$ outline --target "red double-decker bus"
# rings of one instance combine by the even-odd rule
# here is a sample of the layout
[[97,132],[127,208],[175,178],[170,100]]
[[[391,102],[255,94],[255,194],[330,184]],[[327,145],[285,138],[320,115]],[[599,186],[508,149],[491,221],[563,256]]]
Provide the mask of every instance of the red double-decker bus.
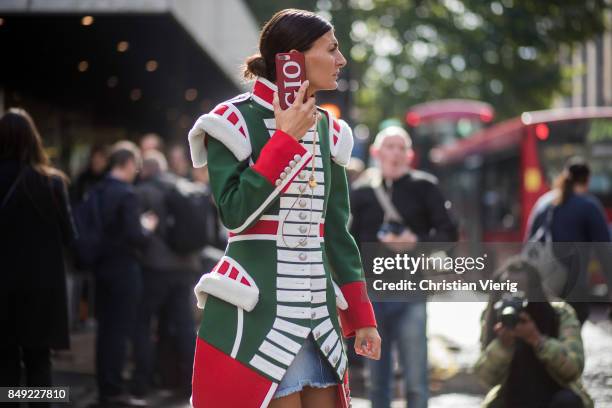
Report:
[[415,166],[421,169],[432,171],[432,166],[429,153],[433,147],[448,145],[467,138],[486,127],[494,119],[494,110],[492,106],[484,102],[462,99],[447,99],[432,101],[412,106],[406,113],[405,120],[412,138],[416,155]]
[[612,107],[594,107],[590,108],[573,108],[526,112],[519,117],[502,122],[458,142],[433,148],[430,155],[434,171],[440,178],[445,193],[453,204],[454,210],[462,219],[467,220],[462,226],[462,238],[479,242],[521,242],[524,236],[528,217],[537,199],[551,188],[552,180],[559,174],[567,158],[577,155],[584,157],[590,165],[592,172],[589,190],[600,199],[606,209],[608,220],[612,220]]

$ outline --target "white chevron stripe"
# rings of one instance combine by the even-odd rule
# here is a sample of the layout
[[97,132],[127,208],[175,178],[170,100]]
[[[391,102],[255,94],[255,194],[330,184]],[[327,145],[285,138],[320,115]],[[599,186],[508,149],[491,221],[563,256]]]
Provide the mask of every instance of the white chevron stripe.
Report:
[[311,233],[313,229],[318,230],[318,225],[322,217],[322,211],[313,211],[305,210],[301,211],[295,209],[290,211],[281,209],[279,212],[279,214],[285,222],[283,222],[286,234],[288,226],[287,222],[300,223],[304,223],[307,225],[312,222],[313,226],[311,229]]
[[[324,185],[318,184],[315,188],[313,193],[307,183],[307,181],[303,181],[296,177],[284,194],[292,194],[297,195],[301,193],[309,196],[312,194],[316,197],[324,197]],[[300,186],[306,186],[303,192],[300,190]],[[306,176],[304,180],[308,180]]]
[[[285,250],[278,250],[277,253],[278,261],[285,262],[310,263],[322,263],[322,251],[304,251],[304,252]],[[300,254],[305,253],[305,259],[300,259]]]
[[[263,120],[266,127],[266,128],[271,129],[275,129],[276,125],[276,121],[275,118],[267,118]],[[315,126],[314,125],[307,131],[311,132],[314,130]]]
[[[315,169],[316,168],[320,169],[323,168],[323,161],[321,156],[319,155],[315,155],[314,160]],[[308,169],[308,173],[312,167],[312,162],[305,168]],[[305,144],[304,145],[308,150],[308,146],[312,146],[311,145]]]
[[277,305],[277,316],[299,319],[311,319],[311,308],[307,307],[286,306],[282,305]]
[[311,318],[315,319],[320,319],[328,316],[329,315],[328,310],[326,305],[325,305],[314,308],[312,308],[312,313],[314,313],[314,317]]
[[310,195],[306,194],[299,198],[295,197],[281,197],[280,202],[280,209],[290,210],[295,211],[307,211],[311,209],[315,210],[322,211],[324,207],[324,200],[315,198],[311,200]]
[[338,364],[340,357],[342,353],[342,342],[340,341],[339,340],[329,356],[329,361],[331,362],[334,367]]
[[314,265],[300,264],[277,263],[277,267],[278,275],[285,275],[306,277],[313,276],[321,276],[325,275],[324,268],[322,264],[312,264]]
[[321,323],[314,328],[313,331],[313,336],[316,340],[322,337],[333,328],[333,325],[330,319],[326,319]]
[[305,339],[310,332],[310,327],[304,327],[277,317],[274,322],[273,327],[278,330],[297,336]]
[[294,357],[293,355],[268,342],[264,340],[259,349],[260,352],[287,366],[290,365]]
[[288,337],[277,331],[272,328],[266,337],[266,338],[271,341],[296,354],[300,351],[301,345]]
[[[281,231],[286,235],[294,235],[298,236],[303,237],[307,236],[311,238],[319,238],[319,224],[313,224],[310,228],[310,232],[308,223],[304,223],[296,224],[286,222],[282,224]],[[289,238],[294,238],[293,236]]]
[[337,370],[338,373],[340,378],[343,378],[347,362],[347,358],[345,353],[342,353],[341,360],[340,358],[340,363]]
[[[320,249],[322,241],[319,236],[312,236],[307,237],[303,236],[299,237],[286,236],[287,232],[287,226],[292,225],[284,223],[284,231],[276,236],[277,246],[280,249],[301,249]],[[319,230],[318,224],[316,224],[311,227],[311,236],[313,230]],[[284,232],[284,236],[282,235]]]
[[[321,351],[327,356],[331,352],[332,348],[336,343],[338,339],[338,336],[335,331],[332,330],[325,340],[321,346]],[[328,349],[328,351],[327,352],[324,350]]]
[[311,292],[311,300],[313,304],[324,303],[326,303],[326,292],[324,289],[323,291]]
[[284,289],[310,289],[310,278],[277,277],[277,288]]
[[[274,128],[267,128],[270,138],[275,132],[277,130]],[[306,134],[301,140],[302,140],[308,136],[306,135],[311,135],[314,133],[312,130],[308,130]],[[311,137],[307,140],[312,140],[312,135]]]
[[[303,173],[305,177],[301,179],[299,173],[298,175],[294,180],[297,182],[308,181],[311,173],[311,168],[312,164],[310,162],[301,172]],[[317,182],[322,184],[325,183],[324,175],[322,171],[315,171],[314,174],[315,179]],[[308,192],[310,192],[309,189]]]
[[277,302],[307,302],[311,299],[310,291],[306,291],[284,290],[277,290]]
[[282,379],[286,370],[264,359],[258,355],[255,355],[249,363],[254,367],[270,376],[275,379],[279,381]]
[[310,280],[310,289],[314,291],[315,290],[321,290],[325,289],[327,285],[326,286],[327,279],[325,278],[314,278]]

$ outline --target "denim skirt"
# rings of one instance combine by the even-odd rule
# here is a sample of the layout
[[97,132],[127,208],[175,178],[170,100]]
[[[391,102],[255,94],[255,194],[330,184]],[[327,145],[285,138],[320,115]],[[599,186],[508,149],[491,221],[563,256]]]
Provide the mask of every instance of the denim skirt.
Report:
[[311,334],[309,334],[302,347],[287,370],[275,392],[273,399],[283,397],[293,393],[301,391],[306,386],[318,388],[323,388],[337,385],[338,382],[330,364],[322,355],[317,346]]

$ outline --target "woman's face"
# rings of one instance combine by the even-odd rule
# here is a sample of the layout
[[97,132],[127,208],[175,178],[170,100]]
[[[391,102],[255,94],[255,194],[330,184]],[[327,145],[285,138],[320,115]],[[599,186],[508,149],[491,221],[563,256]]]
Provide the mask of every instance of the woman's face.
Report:
[[338,42],[332,29],[325,34],[316,40],[308,51],[304,52],[306,69],[306,76],[310,83],[308,94],[310,95],[319,90],[336,90],[340,69],[346,65],[346,60],[338,48]]

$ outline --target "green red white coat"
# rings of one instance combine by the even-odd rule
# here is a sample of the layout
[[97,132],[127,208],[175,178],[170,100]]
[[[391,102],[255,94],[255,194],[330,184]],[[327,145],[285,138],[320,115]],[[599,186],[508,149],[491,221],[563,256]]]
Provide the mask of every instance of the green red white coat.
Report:
[[[194,167],[202,167],[208,162],[211,187],[223,224],[229,231],[228,245],[224,256],[210,273],[204,275],[195,288],[198,304],[204,310],[196,347],[192,401],[193,407],[267,407],[278,384],[308,335],[311,331],[317,345],[336,373],[339,384],[339,406],[349,406],[347,358],[341,338],[353,336],[358,328],[376,326],[373,310],[366,292],[359,251],[347,228],[349,214],[348,187],[345,169],[353,146],[352,132],[348,125],[320,109],[323,117],[318,124],[318,141],[313,155],[314,126],[300,142],[276,128],[271,101],[277,86],[259,77],[252,91],[217,105],[211,112],[200,117],[189,133],[191,155]],[[316,186],[312,191],[307,183],[314,159]]]

